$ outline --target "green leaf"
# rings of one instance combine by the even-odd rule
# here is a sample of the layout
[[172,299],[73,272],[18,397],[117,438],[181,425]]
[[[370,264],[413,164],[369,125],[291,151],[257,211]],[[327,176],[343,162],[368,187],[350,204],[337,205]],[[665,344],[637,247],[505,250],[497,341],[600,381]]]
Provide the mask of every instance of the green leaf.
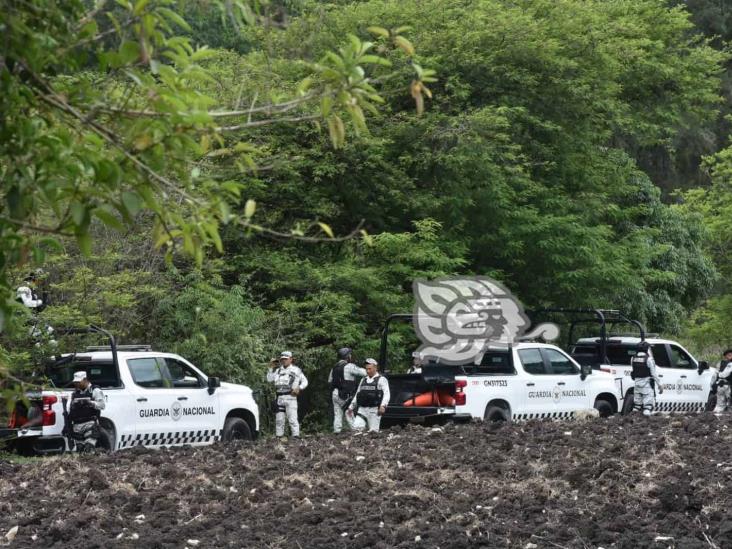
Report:
[[120,231],[124,229],[123,223],[113,213],[108,210],[104,208],[96,208],[94,211],[94,215],[98,218],[107,226],[113,229]]
[[255,212],[256,208],[256,201],[252,199],[248,199],[246,203],[244,211],[244,215],[247,219],[251,219],[253,216]]
[[72,219],[77,226],[82,226],[84,222],[85,218],[87,214],[87,208],[81,203],[76,201],[72,203],[70,208]]
[[90,256],[92,252],[92,239],[91,235],[87,232],[84,232],[76,234],[76,239],[79,247],[82,254],[86,256]]
[[137,61],[140,57],[141,50],[140,45],[136,42],[125,40],[120,46],[118,51],[119,57],[118,56],[119,66],[129,65]]
[[186,31],[190,31],[191,29],[188,23],[179,14],[172,10],[168,8],[163,7],[159,7],[158,12],[164,15],[168,19]]
[[369,33],[386,38],[388,38],[390,34],[388,30],[382,27],[376,26],[371,26],[366,28]]
[[126,191],[122,193],[122,202],[125,208],[131,216],[135,216],[140,210],[142,205],[142,201],[140,197],[137,193],[133,192]]
[[318,222],[318,224],[323,231],[328,237],[333,238],[334,238],[334,234],[331,228],[328,224],[322,222]]
[[404,51],[408,56],[413,56],[415,51],[414,47],[411,42],[407,39],[401,36],[396,36],[394,40],[396,45]]

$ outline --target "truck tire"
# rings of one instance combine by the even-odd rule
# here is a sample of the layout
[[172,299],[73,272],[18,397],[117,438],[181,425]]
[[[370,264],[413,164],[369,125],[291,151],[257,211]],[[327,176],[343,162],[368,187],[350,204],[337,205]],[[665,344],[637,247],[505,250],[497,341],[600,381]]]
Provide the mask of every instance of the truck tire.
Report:
[[623,401],[622,412],[621,410],[622,415],[628,415],[632,412],[633,408],[634,400],[634,393],[629,391],[625,396]]
[[484,416],[484,421],[495,422],[510,422],[510,418],[507,411],[503,408],[499,406],[491,405],[486,408]]
[[715,409],[717,402],[717,394],[715,393],[710,392],[707,402],[705,406],[704,411],[711,412]]
[[244,419],[237,417],[231,417],[226,419],[223,430],[222,437],[222,441],[226,442],[230,442],[233,440],[245,440],[249,441],[253,440],[251,430],[248,424]]
[[599,412],[599,417],[606,418],[612,416],[613,412],[613,407],[611,403],[606,400],[602,399],[597,399],[594,404],[594,408]]
[[97,443],[97,448],[101,451],[106,452],[110,452],[114,451],[114,440],[110,432],[104,427],[99,427],[99,435]]

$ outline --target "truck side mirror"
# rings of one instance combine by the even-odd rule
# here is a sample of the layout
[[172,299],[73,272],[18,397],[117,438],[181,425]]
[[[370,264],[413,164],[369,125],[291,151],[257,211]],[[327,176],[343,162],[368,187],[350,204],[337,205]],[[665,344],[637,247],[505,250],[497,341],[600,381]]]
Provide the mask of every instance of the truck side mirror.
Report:
[[704,370],[708,370],[709,369],[709,365],[707,361],[700,361],[698,367],[698,374],[701,374]]
[[214,393],[216,388],[220,387],[220,379],[217,377],[208,377],[208,391],[209,395],[215,394]]
[[581,374],[580,376],[583,381],[587,378],[586,377],[592,374],[592,366],[589,364],[582,364],[580,370],[581,368]]

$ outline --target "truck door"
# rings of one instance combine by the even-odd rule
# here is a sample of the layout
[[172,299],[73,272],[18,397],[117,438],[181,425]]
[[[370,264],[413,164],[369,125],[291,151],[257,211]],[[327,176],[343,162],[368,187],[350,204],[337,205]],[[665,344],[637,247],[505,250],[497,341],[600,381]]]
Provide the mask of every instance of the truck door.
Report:
[[135,418],[133,420],[136,424],[136,433],[132,441],[122,441],[121,448],[138,445],[155,446],[176,444],[179,437],[179,431],[178,426],[182,417],[179,412],[180,403],[177,399],[177,393],[173,387],[165,366],[164,359],[153,357],[127,358],[127,362],[135,387],[131,393],[137,405]]
[[524,348],[517,351],[520,362],[526,375],[523,376],[523,384],[520,394],[517,394],[521,408],[514,410],[514,419],[529,419],[554,417],[555,408],[554,401],[554,389],[556,382],[555,377],[550,372],[539,348]]
[[541,351],[551,372],[551,377],[555,384],[552,389],[555,409],[559,417],[568,417],[578,410],[591,408],[593,404],[588,393],[584,383],[580,380],[580,369],[568,356],[558,350],[550,348],[542,348]]
[[224,421],[219,422],[219,392],[209,395],[207,384],[203,376],[187,363],[174,358],[166,357],[164,360],[179,402],[181,406],[182,417],[180,426],[184,428],[182,434],[185,443],[192,444],[198,444],[214,442],[219,434],[216,427]]
[[657,372],[664,390],[663,394],[659,394],[658,389],[656,389],[656,410],[668,412],[680,410],[681,394],[677,392],[677,388],[680,381],[680,374],[678,370],[672,367],[669,352],[665,343],[655,343],[651,345],[651,351],[657,367]]
[[712,373],[708,370],[698,374],[698,364],[683,348],[674,344],[669,344],[671,366],[676,372],[678,376],[676,391],[678,398],[678,411],[703,411],[707,402]]

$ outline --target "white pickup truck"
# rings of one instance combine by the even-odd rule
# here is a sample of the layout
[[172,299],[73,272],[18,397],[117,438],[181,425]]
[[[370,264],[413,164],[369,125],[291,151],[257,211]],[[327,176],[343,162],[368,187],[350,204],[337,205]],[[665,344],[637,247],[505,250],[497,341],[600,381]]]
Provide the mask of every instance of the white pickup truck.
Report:
[[[714,373],[704,361],[698,361],[677,341],[646,336],[645,340],[650,344],[652,353],[664,392],[656,394],[656,410],[662,412],[699,412],[709,409],[710,396],[714,379]],[[570,353],[579,363],[591,366],[614,377],[624,398],[622,408],[623,414],[632,411],[634,383],[630,376],[631,370],[630,363],[642,338],[626,336],[612,336],[606,340],[605,357],[601,357],[601,339],[592,337],[578,339]]]
[[[522,342],[509,347],[490,348],[472,364],[454,366],[426,364],[420,374],[398,374],[388,375],[392,397],[384,418],[386,425],[405,422],[424,423],[437,423],[448,419],[459,420],[478,418],[490,421],[505,421],[544,418],[569,418],[582,410],[597,409],[602,417],[606,417],[618,412],[622,396],[612,374],[593,370],[588,366],[583,368],[560,348],[549,344]],[[430,401],[429,392],[434,392],[434,398]]]
[[119,346],[116,353],[99,348],[65,357],[48,368],[47,375],[58,389],[29,394],[30,413],[20,402],[11,419],[11,425],[1,433],[13,443],[38,453],[60,452],[69,449],[63,434],[64,414],[62,399],[71,397],[73,371],[84,370],[93,384],[102,389],[106,403],[100,419],[103,434],[99,445],[111,451],[136,446],[206,445],[221,440],[244,439],[253,440],[259,433],[259,411],[251,390],[246,386],[220,382],[218,378],[207,376],[184,358],[174,354],[155,352],[148,347],[128,348]]

